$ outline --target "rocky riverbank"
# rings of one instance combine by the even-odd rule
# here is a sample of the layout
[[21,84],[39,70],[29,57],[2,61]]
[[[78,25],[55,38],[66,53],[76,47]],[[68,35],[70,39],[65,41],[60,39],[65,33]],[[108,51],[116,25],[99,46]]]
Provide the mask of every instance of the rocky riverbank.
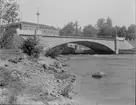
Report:
[[23,54],[12,54],[4,56],[6,54],[2,53],[4,54],[0,54],[0,104],[3,104],[1,105],[7,104],[16,105],[14,104],[21,105],[71,105],[79,105],[81,104],[77,101],[73,99],[76,93],[73,89],[76,80],[76,76],[72,74],[65,70],[64,70],[63,66],[67,66],[65,62],[61,60],[56,60],[42,56],[42,55],[37,59],[32,58],[27,56]]

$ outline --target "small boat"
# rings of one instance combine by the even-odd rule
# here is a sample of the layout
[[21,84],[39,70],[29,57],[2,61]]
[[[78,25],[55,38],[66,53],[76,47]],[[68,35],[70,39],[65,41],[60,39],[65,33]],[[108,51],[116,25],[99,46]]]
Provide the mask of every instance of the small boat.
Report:
[[93,79],[94,78],[98,78],[98,79],[102,78],[105,74],[102,72],[96,72],[92,74]]

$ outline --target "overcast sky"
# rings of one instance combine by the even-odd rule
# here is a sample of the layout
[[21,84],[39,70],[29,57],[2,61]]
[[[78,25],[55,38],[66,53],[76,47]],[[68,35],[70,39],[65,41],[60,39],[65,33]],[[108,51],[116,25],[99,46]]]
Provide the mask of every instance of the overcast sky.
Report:
[[20,10],[22,14],[22,20],[24,21],[37,22],[36,11],[37,13],[37,7],[39,7],[40,15],[40,23],[43,24],[52,25],[56,27],[62,27],[69,22],[71,22],[78,21],[80,26],[82,26],[82,27],[89,24],[95,25],[98,19],[101,18],[105,18],[109,17],[112,19],[113,23],[113,25],[117,25],[121,26],[123,25],[128,26],[135,23],[135,0],[20,0]]

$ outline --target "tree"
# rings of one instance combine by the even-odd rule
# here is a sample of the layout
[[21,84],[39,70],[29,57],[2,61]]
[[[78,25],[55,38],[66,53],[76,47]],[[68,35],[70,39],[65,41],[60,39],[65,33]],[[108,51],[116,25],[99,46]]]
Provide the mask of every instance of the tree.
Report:
[[136,38],[136,25],[134,24],[133,24],[128,27],[126,39],[133,40],[135,40]]
[[85,26],[83,30],[83,36],[88,37],[96,37],[97,31],[92,25],[87,25],[89,26]]
[[16,0],[0,0],[0,5],[1,7],[0,14],[2,18],[2,22],[5,24],[8,24],[13,23],[19,20],[19,16],[18,18],[19,14],[19,5],[18,5]]
[[114,27],[108,27],[108,25],[103,26],[100,30],[99,30],[97,34],[99,38],[100,37],[115,37],[116,32],[116,28]]
[[69,23],[63,27],[60,31],[60,35],[63,36],[72,36],[74,34],[75,30],[74,26],[75,28],[75,24],[72,22]]
[[[0,27],[0,35],[1,43],[0,44],[4,43],[2,42],[7,43],[7,38],[8,40],[11,36],[12,38],[12,33],[8,34],[6,33],[5,35],[3,24],[6,25],[13,23],[17,21],[19,21],[18,13],[19,11],[19,5],[18,5],[16,0],[0,0],[0,24],[1,22]],[[7,36],[8,35],[10,36]]]
[[108,16],[106,23],[106,24],[108,27],[112,27],[112,19],[109,17]]
[[113,37],[115,33],[116,32],[114,27],[112,25],[112,20],[109,16],[105,22],[105,19],[103,18],[98,19],[97,24],[96,23],[97,27],[98,33],[97,32],[98,37]]
[[76,23],[70,22],[61,29],[59,34],[61,35],[59,36],[75,36],[80,35],[80,32],[77,26],[77,21]]
[[119,27],[117,30],[117,33],[118,37],[126,37],[127,35],[127,30],[125,26],[121,26],[123,27]]
[[96,25],[98,30],[99,30],[103,27],[105,23],[105,19],[104,18],[100,18],[100,20],[99,18]]

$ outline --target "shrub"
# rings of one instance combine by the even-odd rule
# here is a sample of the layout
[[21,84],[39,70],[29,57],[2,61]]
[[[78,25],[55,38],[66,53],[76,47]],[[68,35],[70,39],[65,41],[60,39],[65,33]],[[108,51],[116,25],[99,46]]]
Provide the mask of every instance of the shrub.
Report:
[[46,51],[45,55],[46,57],[50,57],[55,59],[57,56],[61,54],[64,48],[65,47],[61,46],[57,47],[59,46],[55,47],[51,49],[50,49],[47,51]]
[[40,47],[39,44],[39,40],[37,40],[33,38],[27,38],[29,39],[25,40],[21,46],[21,48],[23,51],[25,53],[30,56],[35,57],[33,58],[38,58],[40,53],[41,53],[42,49],[41,45]]
[[12,47],[11,42],[13,37],[13,33],[9,32],[5,32],[1,33],[1,34],[0,38],[1,36],[0,41],[0,48],[8,48]]

